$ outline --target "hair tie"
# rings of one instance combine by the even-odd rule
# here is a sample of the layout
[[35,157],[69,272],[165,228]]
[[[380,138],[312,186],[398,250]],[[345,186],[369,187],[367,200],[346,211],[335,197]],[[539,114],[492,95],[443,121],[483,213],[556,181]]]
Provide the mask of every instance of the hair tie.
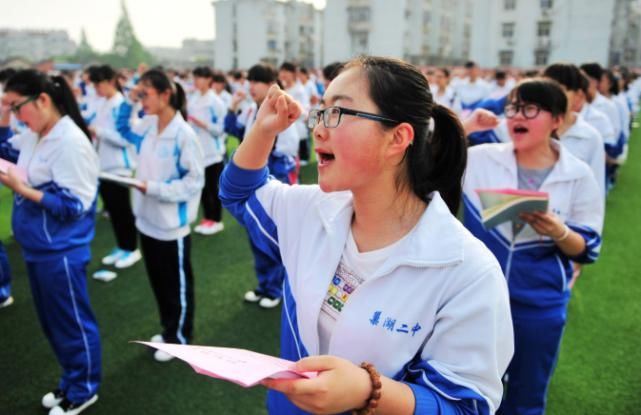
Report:
[[435,127],[435,121],[433,116],[430,116],[428,119],[428,123],[427,142],[431,144],[434,133]]

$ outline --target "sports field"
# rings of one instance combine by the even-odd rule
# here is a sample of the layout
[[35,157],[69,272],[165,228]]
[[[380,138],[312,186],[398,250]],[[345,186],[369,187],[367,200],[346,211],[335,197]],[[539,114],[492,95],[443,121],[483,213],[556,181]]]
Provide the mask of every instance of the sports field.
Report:
[[[559,362],[549,393],[549,415],[581,414],[641,414],[641,179],[641,129],[635,129],[628,162],[621,171],[619,182],[608,199],[602,254],[597,264],[586,267],[574,290]],[[265,391],[262,387],[247,389],[199,375],[181,361],[159,363],[153,360],[150,350],[141,345],[131,344],[130,340],[146,340],[159,331],[157,312],[142,260],[108,284],[89,279],[90,297],[100,325],[103,351],[103,382],[97,404],[85,412],[92,415],[147,414],[263,414]],[[225,232],[209,237],[193,235],[192,255],[196,292],[195,344],[241,347],[276,355],[278,351],[280,309],[266,310],[242,302],[243,293],[254,286],[252,260],[245,233],[228,213],[224,218]],[[20,249],[9,234],[10,194],[6,189],[0,189],[0,236],[6,245],[14,275],[13,294],[16,302],[9,308],[0,310],[0,415],[46,414],[40,403],[41,396],[56,386],[59,368],[41,330],[33,307]],[[99,261],[115,244],[108,219],[99,217],[93,248],[94,258],[89,267],[90,274],[99,268]],[[303,169],[303,181],[315,182],[315,164]]]

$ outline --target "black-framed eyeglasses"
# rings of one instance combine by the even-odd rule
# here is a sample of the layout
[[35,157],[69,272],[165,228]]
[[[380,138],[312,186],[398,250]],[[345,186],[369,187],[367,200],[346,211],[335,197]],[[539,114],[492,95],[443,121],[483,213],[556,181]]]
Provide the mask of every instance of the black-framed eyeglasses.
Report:
[[504,111],[505,117],[510,119],[515,117],[520,111],[523,115],[527,119],[532,119],[536,118],[542,109],[538,104],[509,104],[505,106]]
[[18,114],[21,108],[30,102],[32,102],[38,98],[38,97],[39,96],[36,95],[28,97],[25,100],[18,104],[11,104],[10,109],[14,114]]
[[395,120],[375,114],[346,108],[337,106],[333,106],[320,110],[314,110],[310,111],[308,121],[308,128],[313,129],[322,121],[325,128],[336,128],[340,123],[342,115],[349,115],[389,124],[399,124],[400,121]]

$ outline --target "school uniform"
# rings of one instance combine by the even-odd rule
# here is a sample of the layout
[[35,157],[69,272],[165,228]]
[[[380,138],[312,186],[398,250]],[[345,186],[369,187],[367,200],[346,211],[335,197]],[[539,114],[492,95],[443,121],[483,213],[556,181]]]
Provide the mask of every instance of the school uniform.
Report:
[[576,114],[576,122],[566,131],[560,137],[561,144],[571,152],[575,156],[586,163],[590,168],[601,190],[602,195],[606,195],[605,162],[605,151],[602,137],[595,128],[588,124],[580,114]]
[[460,100],[463,111],[469,113],[478,107],[482,100],[488,97],[490,93],[490,87],[488,83],[482,79],[478,78],[473,82],[470,81],[468,77],[456,83],[456,92]]
[[58,386],[70,401],[76,403],[85,402],[96,394],[101,380],[101,350],[98,326],[90,304],[86,284],[86,267],[90,259],[90,244],[94,235],[98,172],[98,158],[87,137],[68,116],[63,116],[43,138],[31,132],[11,137],[7,128],[0,129],[2,157],[6,158],[18,151],[17,165],[26,171],[30,185],[44,193],[41,203],[35,203],[19,195],[15,194],[12,222],[14,236],[22,248],[37,314],[44,332],[63,370]]
[[[124,176],[131,176],[136,167],[136,155],[134,146],[119,134],[116,124],[120,109],[124,101],[122,94],[118,92],[113,97],[106,99],[104,103],[98,110],[95,120],[95,127],[97,142],[97,149],[101,171]],[[125,251],[132,252],[137,249],[137,234],[135,226],[135,220],[131,206],[130,197],[130,188],[105,180],[100,180],[100,193],[106,210],[109,214],[111,225],[113,229],[118,248]]]
[[480,213],[482,209],[476,190],[483,188],[518,188],[518,168],[512,143],[477,146],[468,150],[468,162],[464,184],[464,225],[478,238],[485,243],[499,261],[508,283],[515,338],[515,354],[507,373],[507,394],[498,413],[505,414],[540,414],[544,412],[546,391],[557,360],[560,343],[565,323],[570,292],[568,285],[573,273],[572,262],[591,263],[597,259],[601,245],[601,232],[603,224],[603,195],[589,167],[556,141],[551,141],[560,157],[538,189],[549,194],[549,209],[573,231],[578,233],[585,239],[586,249],[574,258],[563,254],[551,238],[538,235],[528,224],[515,236],[512,223],[504,223],[488,231],[483,228]]
[[222,221],[222,207],[218,198],[218,182],[224,166],[224,157],[226,153],[225,137],[223,137],[224,119],[227,111],[223,102],[212,90],[208,90],[204,95],[197,91],[188,98],[188,114],[206,124],[207,128],[201,128],[191,121],[190,124],[198,136],[203,153],[205,170],[205,182],[201,197],[201,202],[204,212],[204,218],[218,222]]
[[[450,212],[438,193],[434,191],[429,205],[414,229],[395,247],[397,255],[387,256],[380,267],[353,291],[340,287],[351,294],[335,323],[326,351],[359,365],[363,361],[372,362],[383,375],[408,384],[416,398],[416,414],[449,413],[468,410],[483,414],[494,413],[501,399],[502,389],[500,379],[512,355],[512,333],[505,282],[496,261],[485,247],[468,233]],[[352,196],[350,192],[323,193],[317,185],[286,186],[268,178],[268,169],[244,170],[230,162],[221,179],[221,199],[224,205],[248,230],[253,240],[274,256],[282,259],[287,271],[284,287],[280,356],[293,361],[320,353],[319,322],[328,291],[336,286],[353,216]],[[268,408],[270,414],[305,414],[279,393],[269,391]]]
[[456,113],[456,114],[460,114],[462,110],[461,102],[460,99],[456,93],[456,89],[451,86],[447,86],[443,94],[439,93],[438,87],[435,87],[432,91],[432,95],[435,102],[450,109]]
[[298,119],[294,124],[298,132],[299,142],[298,156],[300,160],[309,161],[311,154],[311,146],[309,130],[307,126],[306,121],[310,108],[310,97],[304,86],[297,80],[286,92],[301,106],[302,110],[301,114]]
[[[276,299],[282,297],[282,286],[285,275],[285,270],[280,259],[272,255],[261,246],[256,244],[250,236],[249,241],[253,255],[255,271],[259,286],[254,290],[257,295]],[[292,184],[290,180],[290,174],[295,168],[295,158],[298,152],[299,140],[297,126],[293,124],[278,135],[273,149],[269,156],[267,167],[272,176],[283,183]],[[257,104],[254,103],[238,116],[230,110],[225,120],[225,130],[238,137],[244,137],[251,129],[255,121],[258,109]]]
[[159,135],[157,128],[158,122],[157,116],[147,116],[133,126],[128,125],[132,106],[126,101],[121,108],[117,124],[119,132],[137,147],[138,155],[138,165],[135,178],[148,184],[145,195],[138,191],[133,192],[133,209],[136,220],[136,226],[141,236],[141,245],[151,285],[154,292],[159,311],[164,342],[187,344],[192,339],[194,308],[193,276],[190,258],[190,224],[196,219],[201,192],[204,182],[203,153],[197,136],[179,111]]
[[11,271],[6,251],[4,244],[0,241],[0,304],[6,301],[11,295],[11,283],[12,279],[11,275]]

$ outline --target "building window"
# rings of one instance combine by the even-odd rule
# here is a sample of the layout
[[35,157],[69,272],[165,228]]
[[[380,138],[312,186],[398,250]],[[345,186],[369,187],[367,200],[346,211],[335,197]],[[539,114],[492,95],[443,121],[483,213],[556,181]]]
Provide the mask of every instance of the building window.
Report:
[[544,66],[548,64],[549,52],[549,50],[544,49],[540,49],[535,51],[535,65],[538,66]]
[[268,40],[267,44],[267,48],[269,51],[273,51],[276,50],[277,44],[276,40]]
[[503,23],[502,26],[502,37],[505,38],[513,38],[515,24],[513,23]]
[[513,51],[509,50],[504,50],[499,52],[499,64],[502,66],[508,66],[512,65],[513,57]]
[[540,21],[539,23],[538,21],[537,31],[537,35],[540,37],[549,37],[551,32],[551,22],[549,21]]
[[366,22],[370,20],[370,11],[369,7],[351,7],[348,9],[349,17],[350,22]]
[[553,0],[541,0],[540,2],[541,8],[545,10],[550,9],[553,7]]
[[514,10],[516,7],[516,0],[504,0],[504,9],[507,10]]
[[626,49],[624,52],[624,60],[627,64],[628,63],[635,61],[635,56],[636,54],[634,49]]

